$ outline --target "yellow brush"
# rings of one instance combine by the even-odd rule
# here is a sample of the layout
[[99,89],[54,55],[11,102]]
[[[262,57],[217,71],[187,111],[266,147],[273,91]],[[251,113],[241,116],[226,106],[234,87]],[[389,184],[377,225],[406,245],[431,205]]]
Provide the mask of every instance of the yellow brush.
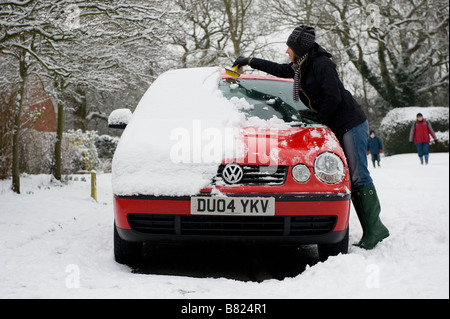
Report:
[[240,66],[237,65],[235,66],[231,69],[227,68],[225,68],[225,73],[230,76],[235,78],[239,78],[240,74],[238,71],[238,67]]

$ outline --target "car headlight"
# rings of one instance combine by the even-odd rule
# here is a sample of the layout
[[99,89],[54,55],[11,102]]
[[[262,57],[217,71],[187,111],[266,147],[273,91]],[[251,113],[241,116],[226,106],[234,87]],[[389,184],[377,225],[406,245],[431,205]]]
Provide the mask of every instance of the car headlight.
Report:
[[306,183],[310,178],[311,174],[309,169],[306,165],[302,164],[297,164],[299,165],[294,166],[292,170],[292,175],[295,181],[299,182],[300,183]]
[[314,168],[315,174],[319,180],[325,183],[330,184],[336,184],[342,181],[345,176],[345,169],[344,164],[340,157],[332,153],[327,152],[321,154],[317,157],[315,161]]

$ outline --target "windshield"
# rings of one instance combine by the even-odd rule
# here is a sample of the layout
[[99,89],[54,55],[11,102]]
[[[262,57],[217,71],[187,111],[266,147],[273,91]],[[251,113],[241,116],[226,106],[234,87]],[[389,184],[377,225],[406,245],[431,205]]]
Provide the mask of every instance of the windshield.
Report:
[[255,116],[261,119],[267,120],[272,119],[274,115],[286,122],[295,122],[301,120],[298,111],[308,108],[300,101],[296,103],[293,99],[293,83],[284,81],[264,80],[232,79],[222,79],[219,85],[219,88],[225,97],[230,100],[243,99],[250,105],[241,108],[248,118]]

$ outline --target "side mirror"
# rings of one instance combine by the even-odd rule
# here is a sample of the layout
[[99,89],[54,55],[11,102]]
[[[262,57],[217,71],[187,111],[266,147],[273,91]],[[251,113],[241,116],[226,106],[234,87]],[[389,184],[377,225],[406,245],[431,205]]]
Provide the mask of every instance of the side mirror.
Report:
[[108,125],[110,128],[121,129],[125,129],[131,119],[132,115],[132,114],[131,110],[127,109],[119,109],[112,111],[108,118]]

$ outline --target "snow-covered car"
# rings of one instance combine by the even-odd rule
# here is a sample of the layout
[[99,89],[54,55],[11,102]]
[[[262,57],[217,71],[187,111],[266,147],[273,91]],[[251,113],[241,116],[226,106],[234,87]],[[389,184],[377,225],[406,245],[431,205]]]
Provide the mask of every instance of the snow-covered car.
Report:
[[142,251],[143,243],[187,244],[202,243],[238,243],[272,245],[290,245],[317,244],[321,260],[348,251],[350,200],[349,172],[344,154],[337,139],[328,127],[302,119],[298,111],[307,108],[300,102],[294,102],[292,96],[293,80],[273,77],[243,74],[237,79],[228,76],[219,68],[198,68],[169,71],[161,75],[150,87],[132,114],[129,110],[116,110],[110,116],[109,123],[110,127],[125,128],[115,153],[112,165],[112,181],[114,197],[114,250],[116,261],[126,263],[138,258]]

